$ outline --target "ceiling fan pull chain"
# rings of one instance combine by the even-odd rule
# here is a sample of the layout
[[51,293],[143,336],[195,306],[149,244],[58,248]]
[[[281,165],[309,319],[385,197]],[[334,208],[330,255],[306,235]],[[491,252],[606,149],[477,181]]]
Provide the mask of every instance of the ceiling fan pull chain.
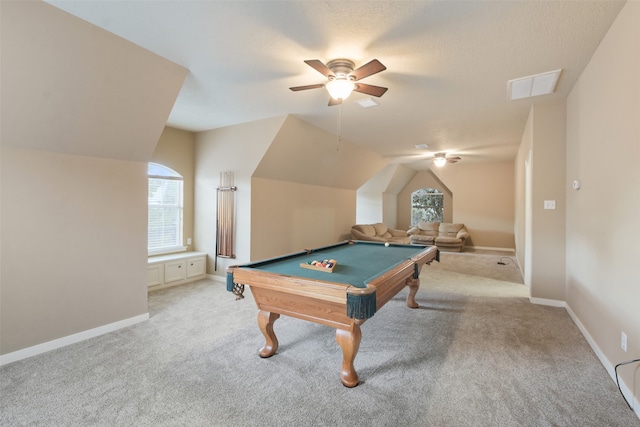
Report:
[[341,112],[342,104],[339,104],[338,107],[337,129],[337,136],[336,151],[339,151],[339,147],[341,138]]

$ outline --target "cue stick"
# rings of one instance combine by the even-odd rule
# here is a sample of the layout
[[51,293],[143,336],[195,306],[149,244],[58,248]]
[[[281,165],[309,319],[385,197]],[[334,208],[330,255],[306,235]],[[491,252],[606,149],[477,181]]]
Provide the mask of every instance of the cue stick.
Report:
[[233,217],[234,219],[233,210],[233,193],[229,194],[231,195],[229,202],[229,214],[231,218],[231,222],[229,225],[229,256],[233,257]]
[[[228,220],[227,233],[227,253],[226,251],[227,256],[230,256],[232,251],[232,239],[231,228],[233,224],[233,220],[232,203],[233,193],[229,190],[227,201],[227,211],[229,216]],[[230,188],[233,183],[233,178],[231,174],[228,174],[227,179],[228,177],[227,184]]]
[[233,192],[237,191],[237,187],[233,185],[233,172],[220,172],[220,187],[217,188],[216,246],[216,268],[217,266],[217,256],[235,258],[233,253],[234,221],[234,196]]
[[222,211],[223,223],[221,239],[222,250],[221,251],[221,255],[226,256],[226,233],[228,225],[227,212],[226,207],[226,203],[227,193],[223,191],[222,204]]
[[227,202],[229,193],[227,192],[226,188],[228,185],[227,180],[228,182],[228,173],[223,173],[223,184],[225,187],[223,201],[223,213],[224,217],[223,238],[223,255],[227,257],[227,241],[228,223],[229,223]]
[[[229,227],[231,222],[231,218],[229,210],[229,199],[231,195],[231,191],[227,190],[225,201],[225,211],[227,218],[226,217],[225,238],[226,238],[225,245],[225,256],[229,256],[229,248],[230,244],[229,239]],[[229,187],[230,176],[227,171],[225,178],[225,184]]]
[[229,220],[228,203],[228,199],[229,193],[227,192],[225,193],[224,204],[225,223],[224,232],[224,255],[227,256],[228,254],[228,234]]
[[220,186],[218,189],[218,197],[218,226],[216,234],[216,243],[217,247],[216,251],[218,255],[225,257],[236,258],[233,253],[234,221],[234,196],[233,192],[237,191],[237,187],[233,185],[233,172],[228,172],[224,173],[220,172]]
[[[226,217],[225,232],[225,256],[229,256],[229,227],[231,220],[229,209],[229,198],[231,194],[229,190],[227,190],[225,200],[225,213]],[[228,173],[225,180],[225,183],[228,187]]]
[[216,245],[215,249],[214,266],[214,271],[217,271],[217,264],[219,248],[218,242],[219,228],[219,197],[220,199],[219,189],[216,189]]

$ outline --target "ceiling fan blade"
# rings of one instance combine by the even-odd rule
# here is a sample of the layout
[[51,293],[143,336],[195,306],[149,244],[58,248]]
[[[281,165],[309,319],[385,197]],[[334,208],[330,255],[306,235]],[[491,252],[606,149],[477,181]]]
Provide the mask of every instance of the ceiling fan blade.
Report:
[[305,60],[304,62],[325,76],[328,77],[333,75],[333,73],[324,63],[319,60]]
[[388,88],[377,86],[360,83],[357,83],[355,86],[354,91],[378,97],[381,97],[388,89]]
[[295,87],[290,87],[290,90],[294,91],[298,91],[311,89],[320,88],[324,87],[324,84],[314,84],[312,85],[299,86]]
[[461,160],[461,158],[456,156],[457,157],[453,157],[447,158],[447,162],[451,163],[455,163],[460,160]]
[[341,99],[337,99],[337,100],[331,97],[330,96],[328,106],[331,106],[338,105],[342,103],[342,101]]
[[353,76],[355,81],[357,81],[361,79],[377,73],[386,70],[386,67],[376,59],[375,59],[358,68],[351,73],[351,76]]

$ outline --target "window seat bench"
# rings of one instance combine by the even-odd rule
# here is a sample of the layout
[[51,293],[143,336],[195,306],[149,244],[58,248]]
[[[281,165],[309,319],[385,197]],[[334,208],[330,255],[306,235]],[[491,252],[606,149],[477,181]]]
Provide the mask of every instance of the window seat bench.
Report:
[[207,253],[191,251],[165,255],[153,256],[148,258],[148,277],[147,282],[149,290],[163,289],[167,287],[179,285],[201,279],[206,277],[206,263]]

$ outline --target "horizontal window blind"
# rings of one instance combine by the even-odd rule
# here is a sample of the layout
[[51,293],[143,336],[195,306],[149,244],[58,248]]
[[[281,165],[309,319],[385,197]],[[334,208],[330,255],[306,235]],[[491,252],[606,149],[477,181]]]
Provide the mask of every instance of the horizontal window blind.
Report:
[[167,248],[174,248],[182,245],[183,213],[183,182],[181,178],[173,177],[169,177],[149,176],[148,203],[148,251],[157,251]]

